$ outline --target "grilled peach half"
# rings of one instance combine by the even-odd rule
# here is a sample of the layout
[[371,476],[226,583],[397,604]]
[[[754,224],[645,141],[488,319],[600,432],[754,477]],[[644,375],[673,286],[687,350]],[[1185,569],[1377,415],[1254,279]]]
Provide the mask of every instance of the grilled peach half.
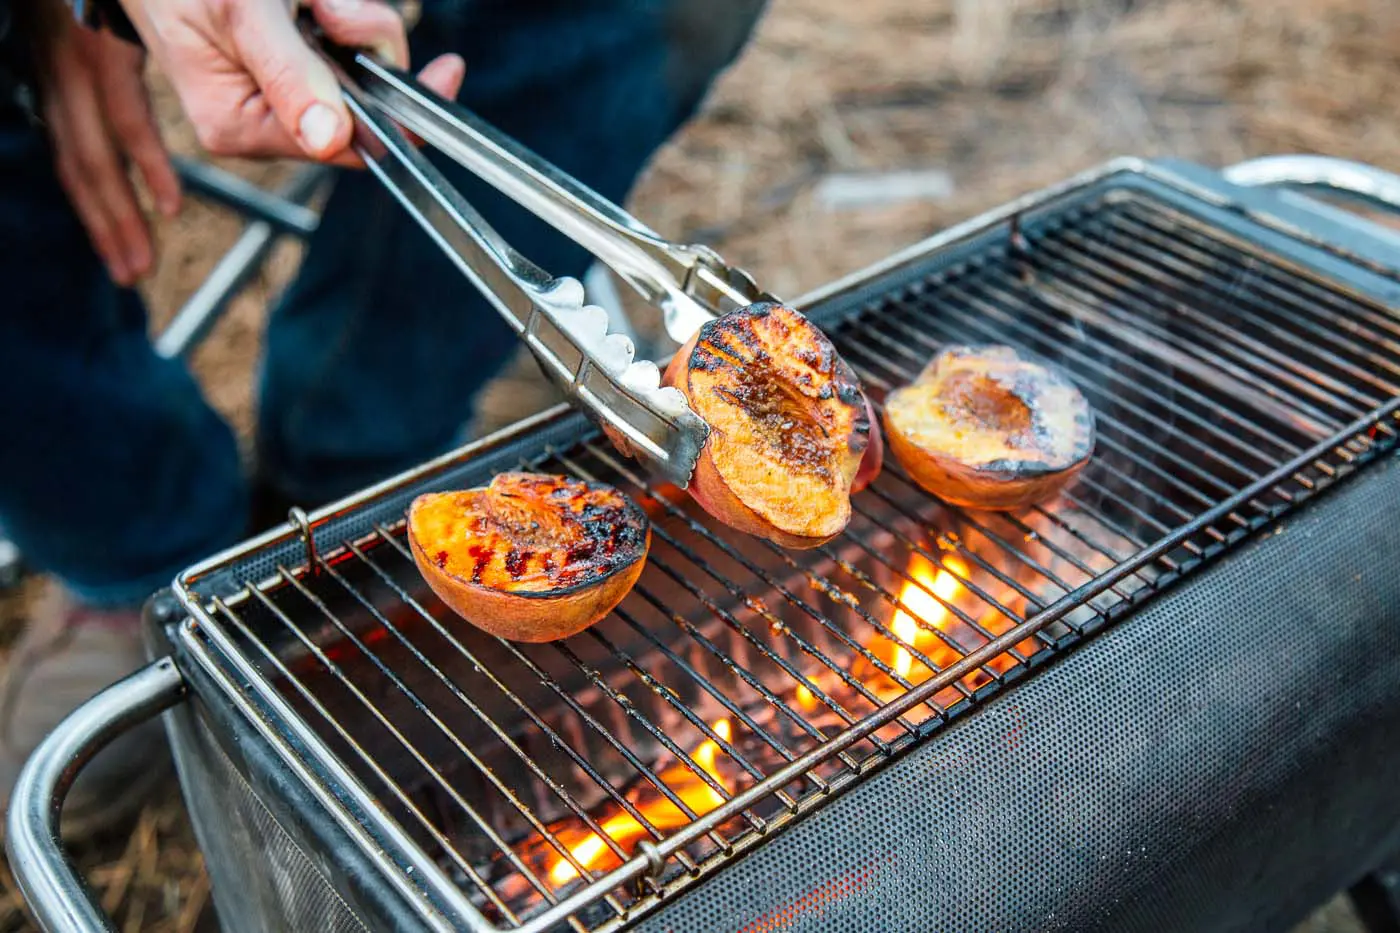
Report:
[[695,413],[710,426],[710,435],[700,456],[688,491],[707,512],[731,527],[794,548],[815,547],[842,532],[850,518],[850,495],[870,445],[870,409],[856,377],[827,337],[801,313],[769,301],[732,311],[704,325],[672,359],[661,381],[682,391]]
[[912,384],[890,393],[885,404],[884,421],[892,454],[918,484],[949,503],[976,509],[1011,510],[1052,497],[1090,460],[1095,444],[1094,416],[1089,404],[1064,372],[1050,364],[1032,359],[1005,345],[949,346],[933,359]]
[[643,569],[650,542],[650,524],[640,508],[614,487],[558,476],[515,472],[496,475],[488,486],[466,490],[423,494],[412,502],[408,516],[408,539],[418,569],[434,592],[464,619],[493,635],[520,642],[546,642],[576,634],[606,616],[632,588]]

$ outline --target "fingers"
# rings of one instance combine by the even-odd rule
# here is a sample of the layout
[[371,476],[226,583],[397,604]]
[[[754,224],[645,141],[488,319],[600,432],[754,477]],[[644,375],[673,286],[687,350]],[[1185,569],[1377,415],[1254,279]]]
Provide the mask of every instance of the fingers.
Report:
[[239,57],[265,102],[266,112],[254,102],[253,111],[240,114],[240,119],[227,124],[228,131],[243,137],[228,142],[227,151],[240,154],[275,154],[262,151],[278,142],[265,120],[268,111],[300,154],[325,161],[341,153],[351,141],[351,121],[341,98],[339,86],[326,62],[305,41],[281,0],[245,0],[232,6],[232,39]]
[[118,246],[114,232],[93,190],[78,168],[72,154],[61,140],[71,139],[73,135],[67,115],[61,108],[45,108],[44,117],[54,141],[56,161],[56,173],[92,245],[114,281],[121,285],[128,285],[132,281],[122,249]]
[[[465,64],[461,57],[454,54],[445,54],[435,59],[419,72],[419,80],[427,87],[447,98],[452,99],[456,97],[465,75]],[[330,164],[347,168],[364,168],[363,162],[352,150],[348,150],[330,161]],[[414,145],[422,145],[422,140],[413,133],[405,131],[406,138]]]
[[[344,164],[356,161],[346,151],[352,136],[352,122],[331,69],[307,43],[279,0],[246,0],[236,8],[232,37],[239,53],[277,123],[304,154],[316,159]],[[342,45],[370,48],[395,65],[406,65],[409,56],[403,22],[391,8],[375,0],[312,0],[312,11],[330,39]],[[280,144],[271,127],[264,124],[250,127],[253,132],[235,148],[273,155]]]
[[62,94],[52,94],[45,107],[53,139],[57,173],[97,251],[118,284],[130,285],[149,271],[154,257],[149,232],[117,149],[103,117],[91,75],[77,73],[87,66],[72,58],[55,66],[68,72],[61,80]]
[[317,21],[331,40],[346,48],[368,48],[388,63],[401,68],[407,67],[409,55],[405,28],[399,15],[386,4],[375,0],[311,0],[310,5]]
[[422,69],[418,76],[421,83],[443,97],[451,100],[456,98],[465,76],[465,64],[462,58],[454,54],[446,54],[435,59]]
[[167,219],[175,217],[179,213],[182,197],[181,184],[155,125],[154,117],[148,106],[144,106],[144,129],[131,135],[122,137],[123,144],[128,155],[140,172],[159,212]]
[[181,197],[181,186],[159,132],[141,73],[144,56],[138,47],[104,36],[98,51],[102,61],[98,72],[104,76],[99,86],[107,121],[121,148],[140,172],[161,214],[168,218],[178,213]]
[[[350,148],[354,127],[331,67],[305,40],[285,0],[238,0],[219,4],[165,0],[146,0],[135,24],[172,82],[204,148],[215,155],[246,157],[302,157],[349,167],[360,163]],[[368,47],[393,64],[406,66],[408,50],[404,24],[396,12],[380,0],[304,0],[331,42],[352,47]],[[425,81],[437,91],[455,96],[462,80],[463,66],[455,56],[444,56],[424,71]],[[152,159],[151,170],[159,175],[163,163]]]

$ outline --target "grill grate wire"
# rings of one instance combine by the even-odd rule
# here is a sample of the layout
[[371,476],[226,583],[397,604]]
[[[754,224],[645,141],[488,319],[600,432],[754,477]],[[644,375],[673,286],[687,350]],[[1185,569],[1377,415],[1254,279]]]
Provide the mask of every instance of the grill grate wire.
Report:
[[[793,552],[716,527],[675,488],[657,488],[595,433],[519,464],[618,485],[653,514],[653,549],[643,578],[608,620],[562,643],[523,646],[487,637],[452,617],[419,582],[399,522],[377,524],[373,533],[212,604],[221,622],[294,708],[496,925],[511,929],[548,916],[580,931],[613,928],[705,872],[1087,636],[1396,440],[1400,368],[1400,321],[1389,310],[1316,279],[1156,201],[1136,196],[1083,207],[1036,234],[878,298],[830,331],[877,406],[947,342],[1007,342],[1062,363],[1082,386],[1098,417],[1098,452],[1072,488],[1052,503],[1001,516],[951,508],[920,490],[889,456],[881,479],[855,499],[848,532],[813,551]],[[648,851],[649,843],[664,869],[579,904],[568,900],[580,883]],[[942,674],[948,683],[832,754],[812,754]],[[796,775],[701,832],[694,824],[745,790],[810,760]],[[1302,466],[1214,516],[1211,511],[1301,456]],[[1133,566],[1124,563],[1151,547],[1159,552]]]

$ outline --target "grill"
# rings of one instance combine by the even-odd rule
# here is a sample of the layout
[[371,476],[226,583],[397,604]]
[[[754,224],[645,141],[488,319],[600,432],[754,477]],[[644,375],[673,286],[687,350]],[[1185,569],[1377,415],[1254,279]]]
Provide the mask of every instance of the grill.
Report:
[[[879,403],[946,343],[1007,343],[1063,365],[1085,392],[1098,416],[1098,452],[1078,480],[1053,503],[1005,515],[958,510],[921,491],[890,456],[880,480],[855,498],[848,531],[814,551],[788,551],[715,525],[676,488],[651,482],[580,416],[556,410],[387,483],[189,570],[155,612],[200,703],[172,723],[184,782],[206,851],[223,851],[241,808],[275,815],[273,833],[342,895],[341,912],[401,924],[492,930],[612,930],[637,923],[783,836],[785,829],[889,770],[997,697],[1074,667],[1075,650],[1329,488],[1393,450],[1400,427],[1400,282],[1377,257],[1379,238],[1325,210],[1230,186],[1197,167],[1120,162],[1007,207],[826,290],[806,304]],[[404,505],[419,492],[477,484],[512,467],[614,483],[644,506],[653,520],[653,549],[641,581],[610,617],[581,635],[548,645],[509,644],[461,623],[421,583],[404,540]],[[834,889],[816,888],[767,930],[860,893],[868,866]],[[240,929],[235,911],[220,901],[225,923]]]

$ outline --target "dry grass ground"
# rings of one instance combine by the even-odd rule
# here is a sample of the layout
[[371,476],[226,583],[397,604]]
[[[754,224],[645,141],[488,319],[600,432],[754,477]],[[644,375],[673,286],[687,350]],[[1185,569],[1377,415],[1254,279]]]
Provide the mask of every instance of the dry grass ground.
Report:
[[[1400,76],[1400,7],[1391,0],[898,0],[775,0],[751,48],[719,85],[700,118],[659,154],[632,201],[635,212],[669,236],[706,239],[780,295],[795,296],[976,212],[1119,154],[1181,156],[1214,165],[1281,151],[1329,152],[1400,170],[1400,119],[1393,106]],[[123,929],[190,930],[208,897],[200,860],[174,791],[120,835],[79,853],[81,863]],[[283,247],[192,360],[212,403],[246,430],[252,408],[250,378],[267,301],[296,268],[296,249]],[[166,320],[238,234],[238,222],[221,211],[191,202],[180,219],[160,229],[161,265],[146,287],[156,327]],[[823,208],[816,185],[827,173],[905,170],[945,171],[953,184],[939,200],[839,211]],[[484,405],[483,429],[549,400],[523,361]],[[12,882],[0,877],[0,931],[28,929]],[[1311,933],[1357,929],[1348,908],[1339,901],[1308,922]],[[192,153],[192,138],[167,95],[161,103],[172,147]],[[27,600],[24,593],[0,599],[0,631],[14,633]],[[259,181],[276,177],[278,167],[236,166]]]

